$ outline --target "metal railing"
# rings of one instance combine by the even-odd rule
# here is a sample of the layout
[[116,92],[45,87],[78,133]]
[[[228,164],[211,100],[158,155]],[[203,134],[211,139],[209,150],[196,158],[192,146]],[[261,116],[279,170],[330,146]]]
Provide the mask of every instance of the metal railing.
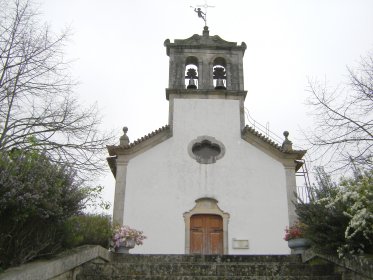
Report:
[[297,196],[298,202],[300,202],[309,203],[312,195],[312,191],[311,189],[312,187],[310,181],[307,167],[306,162],[303,158],[302,160],[298,160],[298,162],[302,163],[302,165],[300,169],[296,172],[296,176],[297,178],[301,178],[302,183],[298,182],[300,180],[297,180]]
[[269,122],[267,122],[265,126],[258,122],[253,118],[251,116],[248,109],[247,108],[243,108],[245,109],[245,117],[248,124],[249,124],[256,130],[263,134],[268,138],[277,143],[281,146],[281,144],[283,141],[283,137],[281,137],[276,134],[269,129]]

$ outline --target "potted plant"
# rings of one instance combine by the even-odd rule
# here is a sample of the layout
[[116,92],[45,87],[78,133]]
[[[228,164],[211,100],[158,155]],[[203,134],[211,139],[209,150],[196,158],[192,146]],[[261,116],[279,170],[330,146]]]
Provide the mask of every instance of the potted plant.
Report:
[[134,229],[126,225],[122,225],[124,226],[116,226],[113,231],[113,237],[112,239],[115,252],[120,253],[129,253],[129,250],[135,247],[135,245],[143,245],[143,240],[147,238],[146,237],[143,233],[142,231]]
[[304,232],[306,225],[302,223],[298,222],[295,222],[292,226],[288,227],[286,227],[285,232],[284,241],[288,241],[288,245],[291,250],[292,248],[292,253],[295,254],[302,254],[305,250],[309,248],[311,244],[310,240],[304,238]]

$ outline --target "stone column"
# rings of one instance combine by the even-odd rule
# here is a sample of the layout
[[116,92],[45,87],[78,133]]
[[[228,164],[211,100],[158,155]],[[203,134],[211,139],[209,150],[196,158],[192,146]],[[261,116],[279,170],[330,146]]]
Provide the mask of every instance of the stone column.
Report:
[[295,168],[295,164],[293,161],[285,164],[285,173],[286,179],[287,197],[288,209],[289,225],[295,224],[293,223],[298,220],[295,210],[294,202],[296,202],[296,183]]
[[180,89],[185,89],[185,67],[184,63],[179,62],[175,63],[175,67],[174,71],[176,72],[176,78],[175,88]]
[[206,73],[206,77],[205,78],[207,87],[206,88],[210,89],[214,89],[213,78],[213,63],[207,63],[207,67],[208,66],[205,73]]
[[226,88],[229,90],[237,90],[237,89],[234,83],[236,82],[231,80],[234,78],[232,71],[231,64],[229,63],[227,63],[226,68]]
[[203,89],[204,87],[204,76],[203,67],[203,63],[204,62],[200,61],[198,63],[198,89]]
[[126,180],[128,162],[128,158],[121,158],[121,156],[119,156],[116,161],[116,175],[115,192],[113,210],[113,223],[116,224],[123,225],[124,207],[125,200]]

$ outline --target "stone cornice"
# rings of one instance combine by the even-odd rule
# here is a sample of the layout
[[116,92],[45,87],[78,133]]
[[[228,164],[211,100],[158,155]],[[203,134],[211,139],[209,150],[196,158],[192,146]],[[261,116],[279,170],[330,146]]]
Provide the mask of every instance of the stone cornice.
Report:
[[[107,146],[108,151],[110,156],[106,159],[114,176],[116,175],[116,163],[118,156],[123,155],[127,156],[127,160],[149,149],[166,140],[172,136],[172,131],[169,125],[166,125],[142,137],[127,145],[117,145]],[[297,150],[285,151],[281,146],[251,127],[246,125],[241,134],[242,139],[251,144],[252,144],[273,156],[279,159],[285,164],[291,167],[294,165],[294,169],[299,169],[301,165],[299,165],[296,161],[302,159],[306,152],[306,150]],[[171,90],[172,94],[179,91],[181,95],[185,91],[189,92],[189,90]],[[195,94],[198,98],[202,98],[206,95]],[[239,95],[234,95],[239,99]],[[191,96],[187,92],[188,97]]]
[[169,125],[166,125],[136,140],[128,145],[120,146],[121,145],[116,146],[116,145],[107,146],[108,151],[110,156],[126,155],[130,155],[135,153],[149,146],[153,147],[157,144],[162,142],[170,137],[171,137],[171,131]]
[[244,101],[246,97],[247,93],[247,91],[228,90],[219,90],[211,89],[207,90],[195,89],[171,89],[167,88],[166,91],[166,99],[169,100],[171,95],[172,96],[179,98],[188,99],[223,99],[240,100]]
[[210,36],[206,34],[202,36],[194,33],[194,35],[186,39],[175,39],[173,44],[169,39],[165,39],[164,45],[166,48],[167,55],[171,54],[170,53],[170,49],[197,49],[204,48],[202,49],[223,50],[235,50],[242,51],[243,55],[247,47],[243,41],[240,46],[235,42],[231,42],[224,40],[220,37],[218,35]]
[[296,160],[301,160],[306,153],[306,150],[294,150],[288,151],[284,150],[281,146],[259,132],[250,126],[246,125],[243,130],[241,136],[243,140],[258,147],[276,157],[282,160],[284,164],[289,165],[289,164],[294,165],[294,168],[298,168]]
[[112,157],[107,157],[107,161],[109,165],[111,171],[114,177],[116,177],[116,173],[117,169],[116,166],[116,162],[117,156],[110,156]]
[[116,145],[106,146],[110,156],[107,159],[109,165],[112,172],[115,177],[116,175],[116,163],[118,156],[122,155],[126,155],[129,159],[149,149],[166,140],[172,136],[172,132],[169,125],[166,125],[142,137],[127,145]]

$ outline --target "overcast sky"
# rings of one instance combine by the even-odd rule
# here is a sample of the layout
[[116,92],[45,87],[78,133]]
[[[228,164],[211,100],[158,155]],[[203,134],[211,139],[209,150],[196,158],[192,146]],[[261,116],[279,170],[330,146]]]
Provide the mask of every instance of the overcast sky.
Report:
[[[373,51],[373,0],[209,0],[208,5],[216,7],[208,9],[207,20],[211,35],[218,35],[228,41],[248,44],[244,59],[245,88],[248,92],[245,105],[254,119],[264,125],[269,124],[269,129],[279,135],[285,130],[289,130],[291,139],[295,145],[302,146],[300,129],[311,129],[313,120],[307,115],[307,78],[325,80],[334,86],[346,79],[346,66],[355,66],[361,57]],[[163,42],[167,39],[184,39],[196,34],[202,34],[204,23],[190,7],[205,4],[204,0],[197,1],[173,0],[40,0],[40,11],[55,33],[69,25],[72,35],[66,49],[66,58],[75,60],[71,68],[73,75],[80,83],[75,90],[82,103],[90,104],[97,102],[103,117],[103,129],[117,131],[118,139],[122,135],[121,128],[128,125],[128,136],[133,141],[168,123],[168,102],[165,97],[165,89],[168,85],[168,58]],[[113,201],[114,181],[109,171],[100,181],[106,188],[105,197]]]

